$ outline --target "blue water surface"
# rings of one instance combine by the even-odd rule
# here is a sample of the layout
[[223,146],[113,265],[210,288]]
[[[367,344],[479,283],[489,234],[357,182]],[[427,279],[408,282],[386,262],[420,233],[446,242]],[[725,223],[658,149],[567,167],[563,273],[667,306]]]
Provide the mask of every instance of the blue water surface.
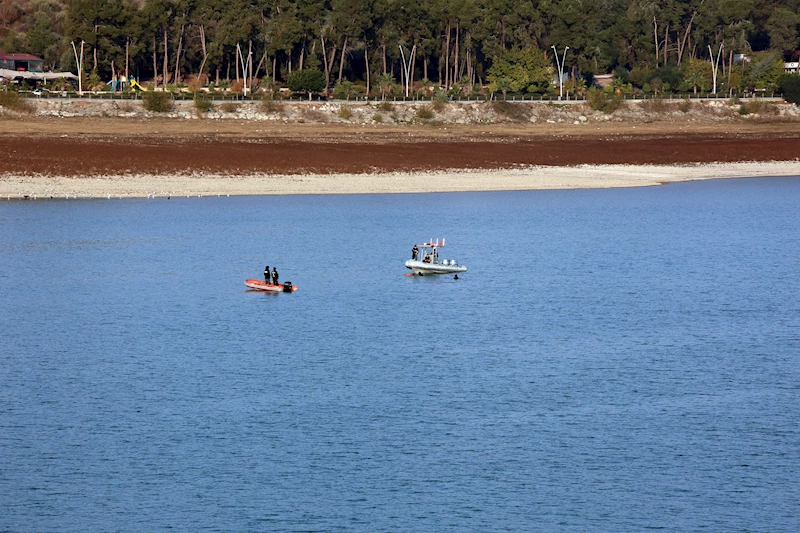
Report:
[[[396,195],[297,196],[0,202],[0,532],[302,531],[461,532],[465,531],[622,532],[646,531],[800,532],[800,177],[712,181],[636,189]],[[404,277],[411,246],[433,237],[448,239],[440,254],[470,267],[461,277]],[[300,288],[294,295],[247,292],[243,279],[260,276],[267,263]]]

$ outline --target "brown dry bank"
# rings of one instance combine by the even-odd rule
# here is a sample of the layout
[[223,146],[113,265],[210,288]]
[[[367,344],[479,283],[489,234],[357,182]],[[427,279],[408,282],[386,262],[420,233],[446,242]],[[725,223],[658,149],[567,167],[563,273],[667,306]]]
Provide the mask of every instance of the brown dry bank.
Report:
[[30,119],[23,121],[0,121],[0,154],[3,160],[3,174],[43,174],[67,176],[136,173],[161,174],[200,172],[240,174],[355,173],[394,171],[425,171],[447,169],[497,169],[528,165],[569,166],[583,164],[671,164],[755,161],[790,161],[800,157],[800,127],[796,124],[726,125],[723,132],[719,126],[601,124],[590,126],[564,126],[410,127],[373,128],[354,126],[320,125],[255,125],[244,122],[100,119]]

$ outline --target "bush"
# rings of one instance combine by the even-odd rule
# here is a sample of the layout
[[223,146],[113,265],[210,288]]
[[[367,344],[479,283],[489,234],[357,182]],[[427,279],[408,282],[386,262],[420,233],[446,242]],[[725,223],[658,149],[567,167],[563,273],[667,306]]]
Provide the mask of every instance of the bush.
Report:
[[683,113],[687,113],[691,111],[692,107],[692,105],[691,101],[687,98],[682,101],[678,107],[679,111]]
[[343,105],[339,109],[338,113],[339,117],[346,120],[348,119],[352,116],[352,112],[349,106]]
[[201,113],[207,113],[213,109],[213,103],[211,99],[206,95],[201,93],[195,93],[194,100],[194,105],[195,109]]
[[220,105],[220,110],[224,113],[234,113],[238,112],[239,108],[239,104],[234,102],[225,102]]
[[515,103],[504,100],[499,100],[490,102],[491,109],[496,113],[508,119],[521,122],[529,120],[531,110],[528,105],[520,103]]
[[446,108],[446,104],[444,100],[437,98],[433,98],[432,104],[433,108],[434,111],[438,112],[442,112]]
[[260,106],[262,112],[267,113],[277,113],[281,111],[281,105],[272,98],[266,98],[261,101]]
[[31,114],[35,109],[25,98],[20,96],[17,92],[6,90],[4,91],[0,91],[0,107],[23,113]]
[[783,94],[785,100],[796,105],[800,105],[800,76],[794,75],[783,75],[778,79],[779,89]]
[[392,103],[386,101],[382,101],[378,106],[378,110],[385,112],[392,112],[394,108]]
[[172,111],[174,104],[171,93],[162,92],[147,91],[142,94],[143,104],[144,108],[148,111],[155,112],[167,112]]
[[591,88],[587,93],[586,98],[588,105],[593,109],[607,114],[611,114],[619,108],[623,100],[623,96],[620,94],[610,94],[602,90],[595,88]]
[[376,123],[381,123],[383,119],[383,116],[379,113],[377,113],[372,116],[372,120]]
[[428,120],[434,117],[434,112],[431,107],[426,105],[421,107],[416,110],[416,117],[421,120]]

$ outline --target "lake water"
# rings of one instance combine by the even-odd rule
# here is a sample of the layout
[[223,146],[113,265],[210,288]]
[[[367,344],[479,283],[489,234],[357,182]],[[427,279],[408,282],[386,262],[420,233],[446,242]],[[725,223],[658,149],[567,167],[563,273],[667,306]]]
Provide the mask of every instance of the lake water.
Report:
[[[9,202],[0,204],[0,532],[98,531],[451,531],[635,532],[740,531],[797,532],[800,521],[800,177],[701,182],[637,189],[437,194],[199,198]],[[448,239],[440,258],[455,258],[470,268],[462,277],[405,277],[411,245],[433,237]],[[260,276],[267,263],[301,288],[294,294],[247,293],[243,279]]]

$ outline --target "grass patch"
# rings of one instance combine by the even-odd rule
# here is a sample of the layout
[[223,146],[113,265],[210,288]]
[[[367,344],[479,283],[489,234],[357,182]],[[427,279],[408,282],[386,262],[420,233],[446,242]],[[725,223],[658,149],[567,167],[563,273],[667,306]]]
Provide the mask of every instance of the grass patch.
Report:
[[433,109],[435,112],[439,112],[439,113],[445,110],[446,106],[446,102],[440,99],[436,98],[434,98],[432,104]]
[[383,115],[379,113],[377,113],[372,116],[372,118],[373,122],[377,123],[381,123],[383,120]]
[[687,98],[682,101],[679,105],[678,110],[683,113],[689,113],[692,109],[693,105],[691,101]]
[[339,109],[338,114],[339,117],[343,119],[348,120],[351,118],[352,114],[350,107],[346,105],[342,105]]
[[393,111],[394,107],[391,103],[386,101],[382,101],[379,105],[378,103],[378,108],[380,111],[388,113]]

